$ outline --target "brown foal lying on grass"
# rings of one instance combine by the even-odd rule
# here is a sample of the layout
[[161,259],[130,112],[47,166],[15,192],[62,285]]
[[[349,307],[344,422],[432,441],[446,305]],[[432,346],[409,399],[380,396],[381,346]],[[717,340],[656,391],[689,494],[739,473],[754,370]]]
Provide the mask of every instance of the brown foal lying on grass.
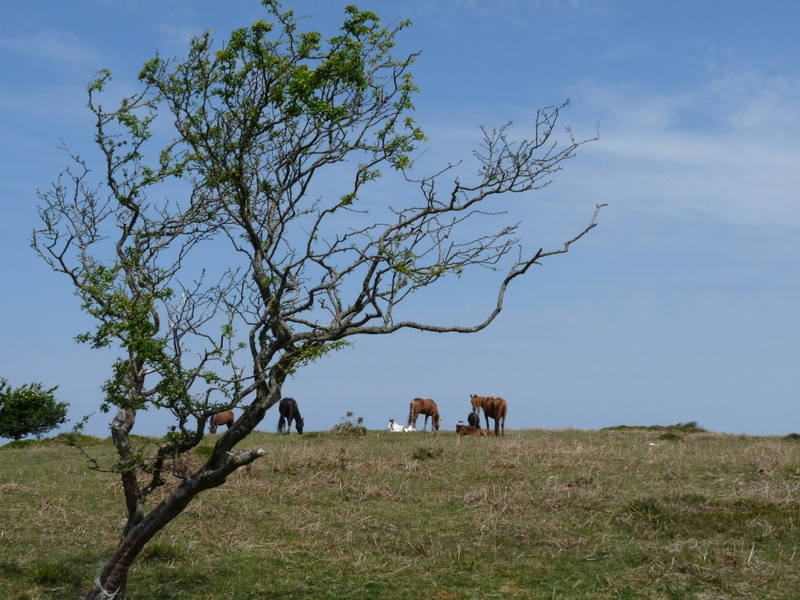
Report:
[[456,426],[456,434],[463,436],[493,436],[491,429],[480,429],[479,427],[467,426],[463,425],[463,422],[459,422]]

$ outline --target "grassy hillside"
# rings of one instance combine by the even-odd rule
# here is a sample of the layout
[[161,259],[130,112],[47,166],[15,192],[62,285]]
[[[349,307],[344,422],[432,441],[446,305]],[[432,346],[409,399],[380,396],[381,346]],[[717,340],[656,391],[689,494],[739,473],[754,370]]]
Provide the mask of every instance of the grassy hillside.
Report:
[[[400,434],[373,431],[364,436],[254,434],[245,445],[267,448],[267,456],[220,488],[204,494],[146,550],[130,576],[130,599],[205,598],[261,599],[388,598],[472,599],[503,598],[797,598],[800,587],[800,442],[791,438],[740,437],[693,431],[620,429],[603,431],[509,431],[504,438],[457,438],[452,432]],[[73,598],[87,585],[114,546],[122,523],[122,498],[115,475],[88,470],[86,459],[73,449],[53,443],[0,448],[0,598]],[[100,441],[86,450],[99,456],[112,454],[110,442]],[[192,459],[200,465],[202,450]]]

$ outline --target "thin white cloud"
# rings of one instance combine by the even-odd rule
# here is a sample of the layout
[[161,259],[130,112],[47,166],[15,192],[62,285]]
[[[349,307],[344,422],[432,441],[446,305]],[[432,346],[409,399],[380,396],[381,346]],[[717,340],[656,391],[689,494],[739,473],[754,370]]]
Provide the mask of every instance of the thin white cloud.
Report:
[[27,57],[65,64],[83,64],[92,59],[95,55],[92,49],[83,41],[74,36],[66,35],[50,30],[44,30],[31,35],[12,37],[0,37],[0,49]]
[[594,188],[605,186],[629,208],[641,203],[643,197],[660,199],[679,212],[700,211],[722,220],[755,225],[800,227],[800,171],[800,147],[796,143],[800,133],[800,77],[776,76],[745,71],[730,72],[695,89],[656,93],[625,85],[584,84],[574,91],[582,107],[590,107],[601,123],[601,141],[589,149]]

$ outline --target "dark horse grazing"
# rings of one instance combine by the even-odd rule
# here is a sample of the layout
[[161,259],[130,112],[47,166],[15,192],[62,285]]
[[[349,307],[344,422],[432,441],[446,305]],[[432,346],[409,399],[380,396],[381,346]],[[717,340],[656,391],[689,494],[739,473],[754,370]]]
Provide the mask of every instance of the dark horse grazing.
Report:
[[209,429],[210,433],[215,434],[219,425],[226,425],[228,430],[234,424],[234,416],[232,410],[227,410],[211,416],[209,423]]
[[429,417],[431,417],[432,425],[432,429],[439,430],[440,426],[440,417],[437,405],[432,399],[415,398],[411,401],[408,424],[416,428],[416,422],[419,415],[421,414],[425,415],[423,431],[426,429]]
[[479,413],[474,410],[469,413],[468,418],[468,425],[472,427],[480,428],[480,417]]
[[285,432],[286,434],[290,433],[291,426],[293,419],[298,435],[303,433],[304,422],[300,413],[298,405],[295,399],[287,397],[282,399],[279,404],[279,409],[280,417],[277,428],[279,433]]
[[493,397],[482,397],[475,395],[471,395],[471,404],[475,412],[482,408],[486,422],[487,430],[489,427],[489,417],[493,418],[495,421],[494,436],[504,435],[504,428],[507,411],[507,402],[503,398]]

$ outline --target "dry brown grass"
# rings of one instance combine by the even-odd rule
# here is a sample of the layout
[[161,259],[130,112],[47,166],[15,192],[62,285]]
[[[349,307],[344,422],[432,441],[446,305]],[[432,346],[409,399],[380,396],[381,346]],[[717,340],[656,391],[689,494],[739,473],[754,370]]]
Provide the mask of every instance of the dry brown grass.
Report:
[[[231,477],[226,485],[203,494],[147,548],[132,573],[131,594],[138,598],[419,598],[793,598],[800,585],[797,550],[800,543],[800,442],[788,439],[743,437],[697,432],[662,438],[660,432],[632,430],[630,431],[509,431],[504,438],[460,438],[451,433],[392,435],[370,432],[365,437],[256,434],[246,444],[264,446],[268,456]],[[114,475],[89,471],[82,456],[51,446],[0,451],[0,573],[0,596],[12,598],[64,598],[86,585],[113,547],[122,524],[121,497]],[[202,455],[189,456],[183,468],[200,466]],[[95,447],[96,453],[111,453],[107,444]]]

